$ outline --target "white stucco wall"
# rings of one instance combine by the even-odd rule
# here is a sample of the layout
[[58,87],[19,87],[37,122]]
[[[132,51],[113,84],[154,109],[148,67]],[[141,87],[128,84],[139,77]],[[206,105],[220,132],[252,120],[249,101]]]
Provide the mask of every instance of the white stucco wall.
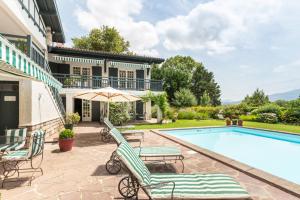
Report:
[[30,126],[35,125],[55,119],[61,117],[60,113],[51,94],[51,92],[47,85],[42,82],[30,80],[20,80],[19,83],[20,107],[19,126]]

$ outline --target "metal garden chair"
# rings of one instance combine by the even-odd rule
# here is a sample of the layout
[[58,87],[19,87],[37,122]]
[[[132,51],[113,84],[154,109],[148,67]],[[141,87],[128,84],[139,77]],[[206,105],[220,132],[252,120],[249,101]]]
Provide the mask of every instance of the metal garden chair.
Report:
[[[35,177],[34,174],[39,171],[42,175],[43,174],[43,170],[42,170],[41,166],[43,159],[43,155],[45,136],[45,132],[42,130],[37,130],[32,133],[29,149],[10,151],[3,155],[1,159],[1,162],[3,166],[4,171],[3,173],[4,177],[2,183],[2,188],[6,182],[12,182],[17,181],[20,177],[20,173],[28,172],[32,172],[32,174],[30,180],[30,186],[32,181]],[[24,166],[24,162],[30,162],[30,167],[28,168],[21,168]],[[17,172],[17,175],[16,180],[8,180],[10,179],[14,179],[14,176]]]
[[[7,129],[5,132],[5,134],[6,140],[10,140],[6,142],[8,143],[6,144],[12,144],[10,145],[6,145],[1,147],[1,151],[13,151],[18,150],[24,148],[26,140],[27,130],[27,128],[23,128],[19,129]],[[16,141],[15,138],[18,137],[18,142],[14,142]]]
[[247,191],[237,182],[230,176],[223,174],[215,174],[211,173],[201,174],[185,174],[163,173],[151,174],[143,162],[128,143],[121,143],[116,152],[122,163],[122,167],[128,171],[129,175],[121,179],[118,185],[119,193],[126,199],[132,198],[133,199],[138,199],[138,193],[141,188],[150,199],[251,199]]

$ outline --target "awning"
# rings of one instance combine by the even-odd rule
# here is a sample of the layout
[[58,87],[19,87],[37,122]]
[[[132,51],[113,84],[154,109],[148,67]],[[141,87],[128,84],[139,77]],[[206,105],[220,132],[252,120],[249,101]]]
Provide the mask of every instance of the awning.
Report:
[[0,73],[4,73],[9,75],[18,76],[20,77],[29,79],[34,80],[34,78],[28,75],[17,69],[2,61],[0,61]]
[[142,69],[151,68],[151,65],[147,64],[141,64],[131,63],[121,62],[111,61],[109,62],[111,67],[127,67],[131,68]]
[[75,57],[57,56],[53,56],[54,60],[60,61],[71,62],[83,63],[98,64],[96,65],[104,64],[104,60],[96,59],[91,59],[83,58]]

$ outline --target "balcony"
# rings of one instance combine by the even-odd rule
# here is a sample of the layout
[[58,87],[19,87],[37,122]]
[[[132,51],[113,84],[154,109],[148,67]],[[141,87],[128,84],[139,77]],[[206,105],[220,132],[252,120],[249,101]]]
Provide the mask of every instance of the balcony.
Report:
[[84,76],[65,74],[53,73],[53,75],[56,79],[62,83],[64,88],[91,88],[93,89],[107,87],[111,87],[122,90],[132,90],[143,91],[147,90],[156,91],[163,91],[162,82],[161,80],[138,79],[117,78],[113,77],[107,78],[109,77],[93,76]]

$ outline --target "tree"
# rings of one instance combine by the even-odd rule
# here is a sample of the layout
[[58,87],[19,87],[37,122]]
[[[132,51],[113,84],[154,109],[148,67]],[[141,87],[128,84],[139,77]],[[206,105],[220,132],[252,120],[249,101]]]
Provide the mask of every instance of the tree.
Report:
[[196,99],[192,92],[188,89],[183,88],[178,91],[176,91],[174,95],[175,97],[173,103],[176,107],[187,107],[196,105],[197,103]]
[[211,105],[210,104],[211,100],[207,92],[205,91],[203,95],[200,100],[200,105],[205,106]]
[[162,65],[160,69],[160,73],[164,82],[163,86],[168,96],[170,102],[174,99],[174,95],[176,91],[180,90],[182,88],[190,88],[191,84],[192,74],[192,72],[196,64],[196,62],[190,57],[179,56],[175,56],[175,57],[168,58]]
[[156,80],[163,80],[163,87],[167,94],[170,102],[174,102],[175,92],[181,89],[190,89],[195,96],[198,104],[200,103],[200,99],[203,95],[204,91],[207,91],[211,100],[211,105],[220,105],[220,90],[219,85],[215,82],[214,77],[212,72],[208,72],[201,63],[196,62],[194,59],[188,56],[181,56],[177,55],[168,59],[163,63],[161,67],[155,66],[152,70],[152,78]]
[[198,63],[192,77],[192,88],[191,86],[192,91],[196,97],[198,104],[201,104],[201,99],[204,95],[205,91],[207,93],[210,99],[210,104],[215,106],[221,104],[220,95],[221,97],[221,91],[219,85],[215,82],[214,78],[214,74],[206,69],[205,68],[202,63]]
[[118,53],[128,52],[128,49],[130,45],[128,41],[126,41],[114,27],[103,26],[99,29],[92,29],[88,35],[87,36],[83,36],[79,38],[72,38],[72,41],[75,48],[85,49],[89,50],[93,50]]
[[267,95],[265,95],[264,91],[257,88],[251,96],[247,95],[242,102],[243,103],[245,103],[251,106],[256,106],[256,107],[267,104],[268,103],[270,103],[269,98]]

